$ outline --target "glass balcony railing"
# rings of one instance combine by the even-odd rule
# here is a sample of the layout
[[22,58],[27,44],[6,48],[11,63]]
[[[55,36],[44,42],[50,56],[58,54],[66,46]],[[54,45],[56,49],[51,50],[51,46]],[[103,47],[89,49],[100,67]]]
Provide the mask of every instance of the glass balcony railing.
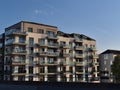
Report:
[[48,34],[48,39],[57,39],[57,35],[52,34]]
[[65,44],[60,44],[60,47],[65,48],[69,48],[69,45]]
[[84,65],[84,62],[75,62],[76,65]]
[[26,53],[26,50],[24,49],[16,49],[18,50],[14,49],[11,51],[14,53]]
[[5,44],[6,45],[11,44],[15,42],[15,39],[10,39],[6,41]]
[[83,54],[75,54],[75,57],[78,58],[83,58]]
[[40,46],[47,46],[47,44],[43,43],[39,43]]
[[10,40],[6,40],[5,45],[16,43],[20,44],[18,43],[24,43],[22,44],[26,43],[26,40],[20,40],[17,42],[14,40],[16,39],[8,39]]
[[47,64],[58,64],[57,61],[48,61]]
[[58,53],[56,52],[47,52],[47,55],[50,56],[58,56]]
[[79,50],[77,49],[83,50],[83,46],[75,46],[75,49]]
[[12,59],[12,63],[15,64],[25,64],[25,60],[18,59],[14,59],[13,61]]
[[82,42],[84,40],[77,38],[75,38],[75,42]]
[[45,61],[40,61],[40,64],[46,64]]
[[54,47],[58,47],[59,46],[58,43],[48,43],[48,48],[49,46],[52,47],[50,46]]
[[13,29],[9,30],[5,32],[6,37],[8,35],[17,34],[22,35],[26,35],[26,32],[22,32],[21,30]]

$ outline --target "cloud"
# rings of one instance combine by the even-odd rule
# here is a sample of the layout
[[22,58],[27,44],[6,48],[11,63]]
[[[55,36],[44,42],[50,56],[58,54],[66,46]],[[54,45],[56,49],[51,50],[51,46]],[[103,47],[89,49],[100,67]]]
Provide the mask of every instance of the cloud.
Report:
[[55,7],[51,4],[47,2],[43,1],[41,5],[42,7],[34,10],[34,14],[37,15],[54,15],[54,14],[59,12],[56,11],[59,11],[55,8],[57,7]]
[[34,13],[37,15],[54,15],[54,11],[50,10],[43,10],[38,9],[34,10]]

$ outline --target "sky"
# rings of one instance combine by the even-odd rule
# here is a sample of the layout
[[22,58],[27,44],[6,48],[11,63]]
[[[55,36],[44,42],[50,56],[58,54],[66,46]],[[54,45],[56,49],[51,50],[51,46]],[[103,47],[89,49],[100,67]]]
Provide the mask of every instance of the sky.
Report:
[[29,21],[46,24],[50,25],[57,26],[59,30],[64,32],[67,33],[76,33],[83,34],[95,39],[98,51],[99,54],[107,49],[109,49],[120,50],[120,40],[119,42],[120,36],[120,0],[0,0],[0,33],[3,33],[5,28],[16,23],[20,21]]

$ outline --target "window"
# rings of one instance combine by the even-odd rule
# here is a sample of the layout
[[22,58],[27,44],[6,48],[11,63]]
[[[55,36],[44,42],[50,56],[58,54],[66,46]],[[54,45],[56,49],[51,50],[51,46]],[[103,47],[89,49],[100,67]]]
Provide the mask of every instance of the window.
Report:
[[66,45],[66,42],[62,41],[60,41],[60,45],[62,46]]
[[33,28],[29,27],[28,30],[28,32],[33,32]]
[[39,41],[38,41],[40,45],[44,45],[45,43],[45,39],[39,39]]
[[23,37],[19,37],[19,42],[21,43],[25,43],[25,38]]
[[107,58],[108,60],[108,55],[106,53],[104,56],[105,61]]
[[29,73],[32,74],[33,74],[33,67],[29,67]]
[[55,36],[55,33],[51,31],[47,31],[46,34],[49,36]]
[[45,58],[44,57],[40,57],[40,63],[43,64],[45,63]]
[[44,30],[42,29],[38,29],[37,32],[43,34],[44,32]]
[[34,38],[29,38],[29,45],[32,46],[33,46],[34,42]]
[[104,65],[108,64],[107,63],[106,59],[104,62]]

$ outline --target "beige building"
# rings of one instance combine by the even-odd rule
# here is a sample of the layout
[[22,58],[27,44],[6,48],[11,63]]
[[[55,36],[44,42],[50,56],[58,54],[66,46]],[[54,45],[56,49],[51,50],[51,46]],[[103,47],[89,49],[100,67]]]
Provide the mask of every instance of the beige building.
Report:
[[5,29],[5,32],[2,38],[5,42],[0,43],[3,44],[0,48],[4,50],[4,54],[3,52],[4,57],[2,61],[4,61],[4,67],[3,65],[4,73],[4,80],[23,81],[38,81],[57,82],[99,82],[99,78],[98,73],[99,75],[98,68],[99,65],[98,60],[98,56],[96,52],[96,41],[93,39],[87,36],[80,34],[74,34],[76,33],[68,34],[60,31],[59,32],[57,27],[48,25],[31,22],[22,21],[9,27]]

